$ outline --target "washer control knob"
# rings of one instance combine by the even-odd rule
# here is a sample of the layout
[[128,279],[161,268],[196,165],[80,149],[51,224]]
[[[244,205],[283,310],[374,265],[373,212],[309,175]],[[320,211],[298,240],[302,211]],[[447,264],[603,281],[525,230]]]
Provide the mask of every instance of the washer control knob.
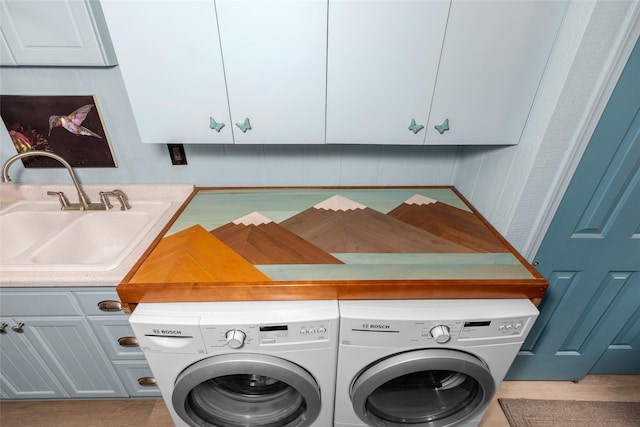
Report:
[[246,338],[246,334],[242,331],[237,329],[228,330],[225,334],[226,343],[230,348],[236,349],[241,348],[244,344]]
[[437,343],[442,344],[447,343],[451,338],[449,327],[445,325],[438,325],[430,330],[430,335],[435,339]]

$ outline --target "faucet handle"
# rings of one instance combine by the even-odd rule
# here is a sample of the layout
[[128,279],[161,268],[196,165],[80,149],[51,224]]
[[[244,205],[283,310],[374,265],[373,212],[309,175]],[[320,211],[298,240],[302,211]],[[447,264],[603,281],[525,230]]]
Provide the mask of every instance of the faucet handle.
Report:
[[47,191],[47,195],[49,195],[58,196],[62,210],[64,210],[70,206],[70,203],[66,196],[65,196],[63,192],[49,191]]
[[131,209],[131,205],[129,204],[128,199],[126,195],[122,190],[116,189],[111,192],[117,197],[121,204],[121,210],[124,210]]
[[112,209],[114,207],[113,206],[110,202],[108,196],[110,195],[114,195],[110,192],[99,192],[100,201],[106,210]]
[[100,192],[99,194],[102,205],[106,209],[110,209],[113,207],[109,200],[109,195],[117,198],[121,205],[120,210],[124,210],[131,209],[131,206],[128,201],[126,194],[121,190],[115,190],[108,192]]

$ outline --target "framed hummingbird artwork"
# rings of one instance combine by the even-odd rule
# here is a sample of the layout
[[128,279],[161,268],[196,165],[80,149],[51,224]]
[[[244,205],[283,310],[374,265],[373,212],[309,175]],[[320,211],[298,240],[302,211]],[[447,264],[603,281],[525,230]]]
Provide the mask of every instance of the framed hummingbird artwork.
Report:
[[[15,148],[18,153],[35,150],[48,151],[59,155],[69,162],[72,167],[117,167],[112,148],[101,115],[99,106],[94,96],[48,96],[0,95],[0,114]],[[45,157],[28,157],[22,159],[24,166],[36,168],[63,167],[59,163]]]

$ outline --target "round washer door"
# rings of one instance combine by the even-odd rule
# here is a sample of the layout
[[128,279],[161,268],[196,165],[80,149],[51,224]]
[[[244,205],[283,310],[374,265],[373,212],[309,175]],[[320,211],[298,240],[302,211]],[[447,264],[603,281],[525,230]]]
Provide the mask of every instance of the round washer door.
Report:
[[471,418],[489,404],[495,391],[493,378],[485,364],[480,360],[464,352],[442,349],[422,349],[397,354],[374,363],[360,372],[352,382],[350,395],[354,410],[360,419],[368,425],[384,427],[413,425],[434,427],[446,426],[459,421]]
[[172,402],[175,412],[190,426],[219,426],[232,427],[237,426],[302,427],[309,426],[317,417],[320,411],[321,402],[319,386],[310,373],[301,367],[287,360],[265,354],[225,354],[204,359],[188,367],[177,378],[172,396]]

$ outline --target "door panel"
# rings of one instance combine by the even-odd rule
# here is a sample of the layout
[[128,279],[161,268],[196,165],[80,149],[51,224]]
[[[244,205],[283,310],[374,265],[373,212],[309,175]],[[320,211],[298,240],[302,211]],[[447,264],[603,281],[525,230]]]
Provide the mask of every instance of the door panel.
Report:
[[640,373],[640,271],[640,114],[640,42],[635,48],[605,110],[537,254],[538,269],[551,283],[540,307],[541,314],[508,375],[508,379],[581,379],[594,367],[593,373]]
[[332,0],[329,7],[327,97],[327,143],[402,144],[423,145],[425,137],[425,130],[415,132],[408,130],[413,118],[418,126],[427,124],[441,54],[450,2],[446,0],[425,2],[389,0],[372,2],[345,0]]
[[23,333],[12,331],[10,326],[19,323],[13,319],[7,318],[0,318],[0,322],[8,325],[0,336],[0,388],[3,397],[15,399],[21,398],[36,399],[44,399],[68,397],[63,388],[46,364],[29,343]]
[[636,300],[630,299],[626,302],[632,307],[626,307],[628,311],[631,315],[625,325],[615,338],[590,372],[594,374],[622,374],[632,372],[638,373],[637,371],[631,370],[628,367],[637,366],[640,355],[638,351],[640,348],[640,306],[638,306]]
[[73,398],[88,397],[122,397],[126,395],[111,364],[101,351],[98,343],[92,336],[89,327],[81,317],[71,316],[54,318],[40,317],[24,317],[15,319],[24,323],[24,334],[34,346],[39,354],[47,355],[52,370]]
[[[518,144],[521,135],[568,2],[562,1],[452,1],[433,99],[429,122],[426,128],[426,144]],[[451,130],[442,134],[434,128],[448,118]]]
[[[215,0],[225,75],[228,93],[234,139],[236,143],[262,144],[267,143],[281,144],[302,143],[323,144],[325,139],[326,47],[327,39],[327,0],[296,1],[292,0],[262,1],[246,0]],[[252,129],[242,132],[236,124],[241,124],[249,117]]]
[[[122,74],[141,139],[145,143],[234,143],[221,51],[219,41],[214,2],[194,0],[145,2],[130,0],[102,2],[102,6],[119,62],[119,68]],[[211,119],[226,126],[216,130],[211,127]]]

